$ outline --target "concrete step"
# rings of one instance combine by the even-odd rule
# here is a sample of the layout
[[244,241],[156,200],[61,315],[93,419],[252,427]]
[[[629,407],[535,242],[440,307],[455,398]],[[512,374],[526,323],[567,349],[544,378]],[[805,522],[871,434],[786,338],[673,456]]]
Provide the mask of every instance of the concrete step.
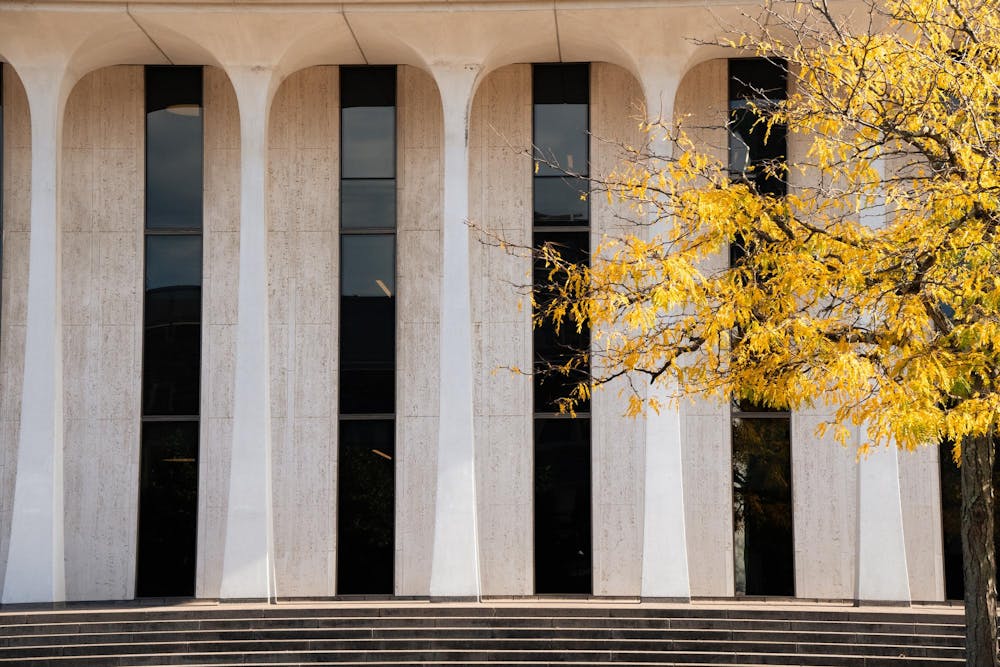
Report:
[[312,607],[209,607],[194,605],[176,609],[143,608],[42,610],[0,609],[0,664],[132,667],[155,665],[316,665],[320,664],[451,665],[502,664],[619,665],[758,664],[860,667],[887,665],[956,665],[964,663],[964,620],[959,610],[928,611],[753,608],[738,605],[714,608],[638,606],[634,607],[450,606],[427,604],[383,608],[319,605]]

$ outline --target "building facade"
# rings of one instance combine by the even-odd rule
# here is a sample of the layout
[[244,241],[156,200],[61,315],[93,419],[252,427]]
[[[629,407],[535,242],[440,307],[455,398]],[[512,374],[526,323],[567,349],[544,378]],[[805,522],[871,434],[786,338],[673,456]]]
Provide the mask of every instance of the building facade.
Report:
[[[2,290],[0,300],[0,567],[4,603],[176,596],[231,599],[383,595],[442,598],[578,595],[684,599],[763,595],[836,600],[929,601],[945,599],[948,560],[938,450],[880,451],[859,464],[853,451],[814,434],[824,411],[774,412],[697,400],[643,419],[627,419],[622,385],[599,390],[574,420],[557,414],[551,401],[564,387],[517,371],[589,344],[589,336],[533,329],[525,290],[545,284],[527,259],[489,244],[491,234],[520,244],[556,242],[583,258],[607,234],[644,229],[602,198],[580,200],[590,174],[608,173],[622,158],[622,146],[644,142],[639,119],[679,117],[699,145],[747,161],[759,147],[740,124],[747,103],[739,83],[768,73],[767,65],[703,45],[740,20],[740,6],[647,1],[258,3],[82,2],[0,3],[3,123]],[[782,148],[793,162],[804,148],[791,136]],[[532,151],[575,174],[537,166]]]

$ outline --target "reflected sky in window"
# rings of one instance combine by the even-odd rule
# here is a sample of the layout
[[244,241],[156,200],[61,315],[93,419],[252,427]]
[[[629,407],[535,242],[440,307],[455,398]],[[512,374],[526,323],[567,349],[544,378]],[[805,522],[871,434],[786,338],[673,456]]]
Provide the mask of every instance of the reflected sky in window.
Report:
[[342,238],[342,296],[377,297],[391,297],[395,293],[394,270],[394,235],[347,235]]
[[169,108],[147,113],[146,216],[146,228],[200,228],[202,223],[203,160],[202,149],[202,120],[200,107],[184,105],[176,110]]
[[167,287],[190,286],[200,286],[202,281],[202,259],[201,252],[202,240],[200,236],[181,235],[177,236],[163,235],[165,236],[147,236],[146,269],[145,287],[148,291]]

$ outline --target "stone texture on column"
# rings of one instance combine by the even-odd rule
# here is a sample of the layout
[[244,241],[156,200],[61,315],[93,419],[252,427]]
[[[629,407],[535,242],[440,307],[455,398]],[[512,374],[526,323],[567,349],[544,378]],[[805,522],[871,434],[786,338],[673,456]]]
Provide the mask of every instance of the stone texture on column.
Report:
[[917,602],[942,601],[945,597],[939,456],[951,457],[950,447],[931,444],[912,451],[901,451],[898,456],[904,539],[911,600]]
[[[860,601],[886,601],[907,602],[911,601],[904,534],[899,477],[898,451],[894,443],[875,449],[858,464],[858,578],[856,599]],[[863,426],[859,437],[865,438]]]
[[814,410],[798,410],[791,414],[792,513],[794,525],[795,596],[805,598],[836,599],[853,599],[856,581],[858,476],[856,469],[856,442],[843,447],[835,441],[831,428],[822,440],[816,436],[816,427],[833,417],[824,407]]
[[395,589],[397,596],[429,596],[434,529],[435,486],[439,424],[441,275],[442,271],[442,200],[443,136],[441,100],[433,79],[428,73],[410,65],[397,68],[397,185],[398,189],[397,240],[397,347]]
[[235,94],[225,73],[220,69],[208,66],[204,70],[204,203],[202,311],[201,404],[199,460],[197,567],[196,597],[219,598],[221,583],[232,441],[235,344],[239,260],[240,164],[240,142],[239,119]]
[[531,258],[501,250],[487,235],[499,236],[521,246],[531,243],[532,177],[530,155],[532,118],[531,65],[519,64],[506,66],[487,74],[475,95],[470,120],[470,219],[481,231],[474,231],[471,238],[473,319],[475,371],[475,426],[477,490],[482,591],[484,595],[527,595],[534,594],[532,390],[532,376],[510,370],[514,367],[529,371],[532,361],[531,307],[523,286],[531,286]]
[[0,591],[6,567],[15,484],[23,373],[23,361],[28,273],[28,251],[30,235],[31,153],[31,136],[27,97],[19,78],[9,64],[0,64],[3,71],[3,183],[2,202],[3,210],[2,277],[0,297],[0,420]]
[[[699,398],[681,403],[683,494],[691,596],[733,596],[734,585],[731,425],[729,405]],[[696,147],[711,153],[718,159],[725,160],[727,152],[726,116],[728,108],[727,61],[720,58],[699,64],[686,73],[677,89],[673,117],[679,121]],[[714,261],[716,266],[724,267],[728,258],[720,254]],[[649,112],[658,114],[661,102],[658,98]]]
[[477,536],[473,402],[472,327],[469,251],[469,170],[468,121],[474,87],[480,69],[478,65],[451,64],[435,66],[432,71],[441,95],[444,121],[443,217],[440,346],[441,381],[434,539],[431,570],[430,593],[432,597],[479,597],[480,587]]
[[337,325],[339,270],[338,256],[340,111],[338,67],[324,66],[305,69],[288,76],[277,92],[272,107],[268,158],[270,177],[268,234],[270,386],[271,390],[274,539],[277,589],[283,597],[333,596],[335,576],[337,441],[338,342]]
[[[815,407],[793,411],[791,417],[792,513],[793,519],[795,592],[797,597],[828,599],[853,599],[857,580],[858,477],[856,456],[858,443],[853,441],[845,446],[838,445],[830,428],[822,439],[815,434],[819,424],[833,420],[835,410],[818,400]],[[787,138],[789,164],[809,164],[807,154],[813,138],[807,135],[790,133]],[[818,186],[821,175],[812,170],[790,169],[788,178],[791,193],[802,193],[809,188]],[[795,77],[791,77],[789,93],[794,93]]]
[[[591,423],[593,594],[604,596],[639,596],[642,588],[644,491],[643,466],[645,419],[626,416],[631,389],[627,380],[621,379],[600,387],[591,398]],[[639,145],[644,139],[637,122],[643,91],[633,75],[616,65],[596,62],[590,65],[590,173],[597,179],[617,168],[626,157],[623,145]],[[590,197],[590,251],[594,254],[606,238],[645,233],[647,228],[635,222],[635,213],[617,202],[609,203],[603,192]],[[594,373],[601,375],[601,355],[595,344],[592,364]]]
[[68,600],[106,600],[134,598],[137,535],[140,428],[143,302],[144,80],[142,66],[100,68],[78,81],[67,103],[62,154],[61,216],[65,461],[65,521],[66,591]]
[[63,491],[63,399],[61,273],[59,203],[59,185],[64,105],[71,83],[63,66],[55,65],[21,72],[30,110],[32,147],[29,262],[22,395],[17,454],[17,470],[2,603],[63,601],[65,594]]
[[268,349],[267,224],[267,142],[268,118],[275,77],[272,69],[242,66],[226,69],[235,90],[240,115],[241,147],[240,245],[236,345],[233,430],[224,554],[220,597],[233,599],[250,598],[269,598],[275,595],[271,490],[271,438]]

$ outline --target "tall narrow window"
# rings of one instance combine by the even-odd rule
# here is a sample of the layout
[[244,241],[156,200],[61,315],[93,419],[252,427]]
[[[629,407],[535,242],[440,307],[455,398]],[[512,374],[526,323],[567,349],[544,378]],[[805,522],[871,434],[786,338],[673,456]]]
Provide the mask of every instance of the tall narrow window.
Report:
[[202,108],[202,70],[198,67],[146,67],[146,99],[145,277],[140,485],[136,596],[193,596],[195,583],[199,434],[202,255],[203,143]]
[[337,544],[337,594],[393,594],[394,521],[395,313],[396,171],[396,72],[394,67],[341,67],[341,248],[340,353]]
[[[576,406],[576,418],[558,412],[557,399],[567,396],[574,385],[588,376],[585,371],[564,375],[546,371],[589,349],[590,331],[577,332],[573,326],[564,326],[558,331],[549,324],[534,330],[534,509],[535,591],[541,594],[589,594],[592,590],[591,483],[591,448],[589,402]],[[585,64],[534,65],[533,70],[533,139],[536,167],[533,183],[533,244],[537,247],[552,243],[564,257],[586,263],[590,251],[588,190],[589,148],[589,67]],[[534,285],[539,302],[546,300],[547,271],[544,266],[535,266]]]
[[[737,594],[793,596],[794,592],[790,422],[790,412],[745,400],[736,400],[732,407],[732,443],[735,589]],[[782,128],[774,128],[768,136],[756,110],[786,95],[786,75],[782,65],[759,59],[729,60],[729,166],[732,177],[746,180],[762,193],[782,197],[786,191],[785,177],[766,167],[784,161],[786,153],[786,134]],[[754,250],[752,241],[737,238],[730,248],[730,264],[734,266]]]

